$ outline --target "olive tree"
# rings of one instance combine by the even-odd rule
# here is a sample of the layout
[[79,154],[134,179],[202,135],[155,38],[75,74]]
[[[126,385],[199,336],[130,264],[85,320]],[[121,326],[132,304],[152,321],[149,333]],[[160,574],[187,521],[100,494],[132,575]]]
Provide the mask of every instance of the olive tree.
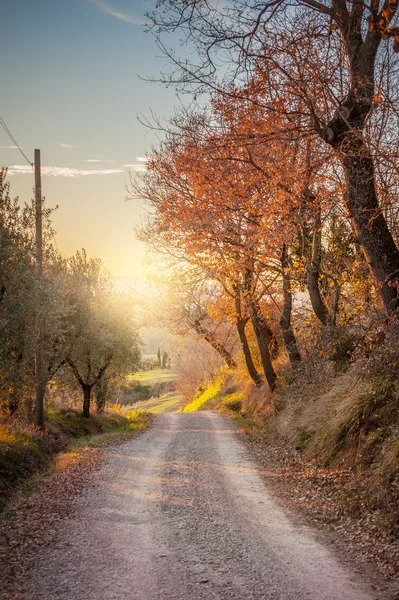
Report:
[[99,389],[108,379],[135,369],[140,360],[139,340],[133,318],[132,305],[129,298],[120,293],[116,293],[112,285],[112,281],[104,270],[100,259],[89,259],[83,249],[68,260],[69,296],[71,343],[65,361],[83,394],[83,416],[89,417],[93,388]]

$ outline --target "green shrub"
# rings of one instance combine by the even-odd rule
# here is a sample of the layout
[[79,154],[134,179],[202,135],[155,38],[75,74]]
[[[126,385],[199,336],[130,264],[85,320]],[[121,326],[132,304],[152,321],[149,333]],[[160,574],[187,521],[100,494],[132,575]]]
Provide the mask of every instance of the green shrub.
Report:
[[42,435],[32,426],[23,425],[14,421],[8,425],[4,424],[0,425],[0,508],[9,495],[10,491],[19,480],[25,479],[31,475],[36,471],[46,466],[48,462],[47,456],[43,451],[39,442]]

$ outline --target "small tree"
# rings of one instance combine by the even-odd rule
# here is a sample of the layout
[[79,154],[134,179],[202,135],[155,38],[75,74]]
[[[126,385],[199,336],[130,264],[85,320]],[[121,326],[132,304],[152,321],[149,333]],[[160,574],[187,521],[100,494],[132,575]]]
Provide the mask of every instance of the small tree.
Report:
[[[70,301],[74,308],[72,318],[76,336],[65,361],[70,368],[83,393],[83,416],[89,418],[92,392],[95,387],[99,390],[103,387],[105,377],[113,377],[123,372],[129,372],[137,366],[140,357],[138,336],[132,318],[132,306],[127,297],[114,293],[110,280],[104,272],[101,262],[97,259],[88,259],[83,249],[69,260],[70,284],[71,293]],[[100,398],[100,407],[104,403]]]
[[41,315],[43,354],[45,370],[43,383],[44,389],[65,360],[71,331],[69,317],[69,308],[66,302],[66,264],[52,245],[51,209],[43,207],[43,239],[44,267],[40,290],[38,290],[34,265],[35,255],[35,214],[33,201],[20,206],[18,198],[10,199],[10,185],[6,180],[7,170],[1,168],[0,173],[0,384],[1,405],[4,411],[12,414],[23,409],[30,420],[32,416],[32,402],[34,393],[35,317],[40,310]]
[[162,368],[166,369],[167,367],[168,369],[168,364],[169,356],[167,352],[165,351],[163,352],[162,361]]
[[161,351],[159,347],[158,348],[157,354],[158,364],[159,368],[162,368],[162,364]]

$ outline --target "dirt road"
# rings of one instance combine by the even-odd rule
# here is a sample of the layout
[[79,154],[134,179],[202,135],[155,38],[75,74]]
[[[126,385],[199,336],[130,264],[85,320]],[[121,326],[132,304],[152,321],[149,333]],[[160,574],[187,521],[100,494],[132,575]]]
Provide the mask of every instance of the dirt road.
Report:
[[157,414],[154,426],[139,437],[112,451],[105,465],[96,473],[92,485],[78,501],[72,517],[66,520],[57,537],[38,557],[36,567],[26,576],[29,600],[116,600],[129,599],[152,600],[158,599],[189,600],[211,599],[234,600],[371,600],[377,597],[337,560],[330,550],[319,543],[309,529],[290,520],[269,496],[257,467],[237,437],[230,422],[216,413]]

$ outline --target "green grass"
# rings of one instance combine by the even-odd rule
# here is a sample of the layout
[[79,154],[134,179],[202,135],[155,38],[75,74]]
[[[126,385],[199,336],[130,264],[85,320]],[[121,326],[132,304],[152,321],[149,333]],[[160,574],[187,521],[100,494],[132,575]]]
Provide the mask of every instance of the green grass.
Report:
[[101,433],[89,437],[85,436],[71,439],[65,452],[58,453],[53,465],[53,470],[58,471],[63,470],[78,460],[82,452],[89,448],[96,448],[111,444],[120,440],[122,435],[127,433],[143,431],[152,423],[152,416],[147,412],[134,410],[130,410],[123,415],[111,415],[119,418],[119,424],[113,429],[105,430]]
[[54,466],[55,470],[66,468],[77,459],[84,448],[96,447],[117,441],[124,434],[142,430],[148,427],[152,420],[152,415],[134,410],[125,415],[114,413],[95,414],[89,419],[84,419],[79,412],[68,410],[57,410],[51,409],[46,416],[48,431],[40,431],[31,425],[25,424],[19,421],[12,421],[0,424],[0,509],[18,488],[22,494],[28,494],[35,490],[37,473],[45,471],[50,465],[55,456]]
[[83,417],[81,412],[72,410],[60,410],[48,409],[46,416],[46,422],[49,424],[58,425],[67,436],[73,438],[89,437],[98,434],[118,430],[126,429],[127,424],[125,417],[120,414],[113,412],[107,412],[100,414],[95,413],[88,419]]
[[223,379],[218,377],[215,381],[208,385],[207,389],[196,394],[194,398],[190,403],[185,406],[182,412],[193,412],[197,411],[210,409],[215,408],[220,395]]
[[128,381],[135,381],[139,382],[144,385],[153,385],[159,383],[171,382],[177,380],[177,375],[174,371],[167,369],[157,369],[155,370],[139,372],[133,374],[128,377]]
[[175,392],[171,392],[164,395],[159,398],[152,398],[148,400],[135,403],[134,405],[134,409],[146,411],[151,413],[174,412],[180,409],[182,400],[183,398],[182,394]]
[[0,507],[2,506],[12,490],[19,482],[25,480],[36,471],[44,468],[48,462],[48,458],[44,435],[31,425],[24,424],[21,422],[16,421],[9,423],[2,423],[0,426]]
[[263,423],[244,412],[236,412],[232,414],[232,418],[238,430],[244,433],[251,433],[264,434],[268,433],[268,428],[267,424]]

